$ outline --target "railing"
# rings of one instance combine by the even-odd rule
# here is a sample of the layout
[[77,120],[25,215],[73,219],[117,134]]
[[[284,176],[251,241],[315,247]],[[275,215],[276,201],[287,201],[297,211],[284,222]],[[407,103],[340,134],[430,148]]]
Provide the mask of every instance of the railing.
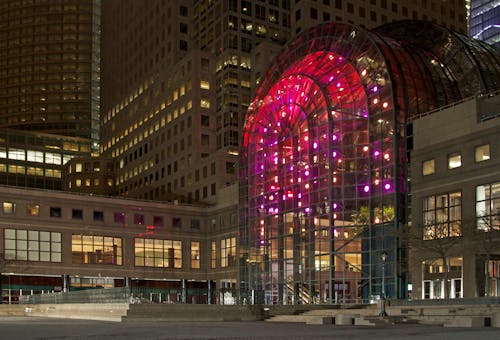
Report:
[[[476,95],[464,98],[458,101],[449,104],[444,106],[439,107],[435,109],[415,115],[416,116],[412,119],[418,119],[427,116],[436,112],[442,111],[455,106],[474,99],[479,99],[487,97],[492,97],[500,94],[500,90],[499,90],[488,93],[480,93]],[[489,120],[493,117],[488,117]]]
[[157,288],[137,287],[121,287],[117,288],[77,290],[79,291],[62,292],[42,294],[36,294],[19,296],[19,304],[52,304],[75,303],[127,303],[136,304],[159,303],[211,304],[231,305],[244,303],[244,301],[240,301],[237,291],[232,289],[223,289],[211,290],[210,292],[206,289],[189,288],[185,289],[180,288],[172,289]]

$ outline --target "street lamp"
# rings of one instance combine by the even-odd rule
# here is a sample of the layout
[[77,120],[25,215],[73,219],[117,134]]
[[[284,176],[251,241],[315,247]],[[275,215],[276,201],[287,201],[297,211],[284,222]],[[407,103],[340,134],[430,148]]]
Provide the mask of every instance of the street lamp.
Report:
[[385,309],[386,298],[385,293],[385,265],[387,261],[388,257],[388,253],[384,250],[381,255],[382,265],[382,284],[381,291],[380,308],[381,308],[379,316],[384,318],[388,316]]

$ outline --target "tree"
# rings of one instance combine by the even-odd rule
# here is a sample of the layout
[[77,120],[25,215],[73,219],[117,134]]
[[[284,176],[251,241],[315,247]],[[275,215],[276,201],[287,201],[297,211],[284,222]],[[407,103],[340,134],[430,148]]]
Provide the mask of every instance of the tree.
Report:
[[[422,229],[414,230],[411,231],[410,241],[413,247],[417,250],[431,253],[441,260],[443,265],[444,283],[444,290],[445,298],[449,297],[450,288],[448,284],[450,269],[450,256],[457,247],[462,244],[463,239],[462,224],[459,220],[454,222],[441,222],[431,225],[424,226]],[[424,231],[420,234],[420,230]]]
[[483,269],[485,287],[484,288],[484,292],[485,296],[489,296],[490,291],[489,268],[489,263],[491,259],[491,255],[498,249],[500,234],[500,212],[497,211],[496,213],[490,216],[481,216],[474,225],[474,239],[476,242],[478,253],[483,253],[485,257],[485,265]]

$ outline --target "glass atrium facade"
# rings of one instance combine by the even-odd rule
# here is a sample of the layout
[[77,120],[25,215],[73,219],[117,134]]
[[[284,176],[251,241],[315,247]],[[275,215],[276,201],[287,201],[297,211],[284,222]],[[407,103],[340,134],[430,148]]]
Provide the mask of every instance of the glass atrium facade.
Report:
[[408,278],[404,229],[408,221],[408,205],[409,181],[407,152],[411,147],[411,120],[424,113],[471,96],[500,89],[500,59],[497,52],[487,45],[429,23],[404,22],[387,25],[371,31],[344,24],[323,24],[303,33],[285,47],[266,74],[246,115],[240,162],[240,237],[241,289],[243,297],[255,303],[297,304],[359,302],[379,298],[382,292],[389,298],[406,298]]

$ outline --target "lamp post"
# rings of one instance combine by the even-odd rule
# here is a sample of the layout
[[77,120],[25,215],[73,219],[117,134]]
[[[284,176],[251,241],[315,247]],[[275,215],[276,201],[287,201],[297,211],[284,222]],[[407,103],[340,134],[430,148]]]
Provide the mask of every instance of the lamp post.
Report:
[[381,255],[382,267],[382,284],[381,291],[380,308],[381,308],[379,316],[383,318],[388,316],[387,315],[385,308],[386,299],[385,290],[385,265],[388,258],[388,253],[384,250]]

